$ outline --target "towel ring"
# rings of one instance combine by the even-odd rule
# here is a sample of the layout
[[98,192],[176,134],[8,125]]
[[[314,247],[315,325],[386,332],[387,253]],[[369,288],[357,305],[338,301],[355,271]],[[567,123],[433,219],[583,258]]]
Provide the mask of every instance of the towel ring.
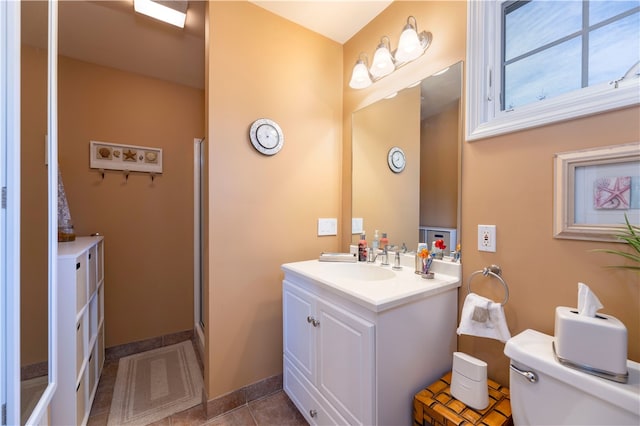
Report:
[[507,284],[501,276],[501,268],[495,264],[474,272],[469,276],[467,284],[467,292],[471,293],[470,285],[472,280],[475,275],[480,274],[484,276],[490,275],[498,279],[502,284],[504,288],[505,292],[505,297],[501,305],[504,306],[507,302],[509,298],[509,290]]

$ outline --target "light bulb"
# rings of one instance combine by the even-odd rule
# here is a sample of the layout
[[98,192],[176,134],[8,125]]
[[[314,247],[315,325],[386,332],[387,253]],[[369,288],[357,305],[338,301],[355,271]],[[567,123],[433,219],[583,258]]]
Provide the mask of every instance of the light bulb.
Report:
[[377,78],[381,78],[391,73],[395,70],[395,66],[393,60],[393,58],[387,46],[382,41],[378,47],[374,55],[373,63],[370,69],[370,74]]
[[395,57],[396,61],[403,63],[414,60],[420,56],[423,52],[423,50],[416,30],[408,23],[401,35]]
[[350,81],[349,86],[354,89],[361,89],[369,87],[372,83],[369,73],[368,69],[363,60],[358,60],[355,65],[352,72],[352,76]]

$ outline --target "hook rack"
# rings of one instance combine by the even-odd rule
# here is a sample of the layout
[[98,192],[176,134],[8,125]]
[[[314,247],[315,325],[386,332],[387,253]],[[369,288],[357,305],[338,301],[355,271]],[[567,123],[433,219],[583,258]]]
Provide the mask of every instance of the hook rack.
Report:
[[493,264],[489,266],[477,271],[473,272],[469,277],[467,284],[467,292],[471,294],[470,284],[475,275],[480,274],[484,276],[492,276],[498,279],[502,284],[504,288],[505,292],[505,297],[501,305],[504,306],[508,302],[509,296],[509,291],[508,287],[506,283],[502,277],[502,271],[500,266]]
[[[123,174],[125,178],[125,182],[128,182],[128,179],[131,172],[130,170],[123,170]],[[149,172],[150,178],[151,178],[151,182],[154,183],[155,178],[159,175],[155,172]],[[102,169],[98,169],[98,173],[100,174],[102,180],[106,179],[105,178],[105,170],[101,168]]]

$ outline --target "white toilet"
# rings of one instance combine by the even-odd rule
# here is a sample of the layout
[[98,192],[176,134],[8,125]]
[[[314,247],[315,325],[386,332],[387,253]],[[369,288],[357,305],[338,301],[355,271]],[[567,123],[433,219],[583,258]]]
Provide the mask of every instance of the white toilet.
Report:
[[552,347],[553,337],[533,330],[526,330],[507,341],[504,352],[511,360],[510,377],[510,393],[512,414],[515,425],[640,425],[640,363],[627,361],[629,377],[628,383],[624,384],[601,378],[564,366],[555,359]]

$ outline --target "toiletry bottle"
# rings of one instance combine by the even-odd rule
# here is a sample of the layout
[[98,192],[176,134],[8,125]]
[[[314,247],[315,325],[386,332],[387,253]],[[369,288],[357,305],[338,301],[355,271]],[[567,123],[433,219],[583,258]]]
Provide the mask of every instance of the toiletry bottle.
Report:
[[380,238],[380,247],[384,250],[389,245],[389,241],[386,233],[382,233],[382,238]]
[[374,256],[378,253],[379,243],[379,231],[376,229],[374,233],[374,237],[373,237],[371,250],[372,250]]
[[358,261],[365,262],[367,259],[367,248],[366,235],[364,231],[361,235],[361,238],[358,245]]

